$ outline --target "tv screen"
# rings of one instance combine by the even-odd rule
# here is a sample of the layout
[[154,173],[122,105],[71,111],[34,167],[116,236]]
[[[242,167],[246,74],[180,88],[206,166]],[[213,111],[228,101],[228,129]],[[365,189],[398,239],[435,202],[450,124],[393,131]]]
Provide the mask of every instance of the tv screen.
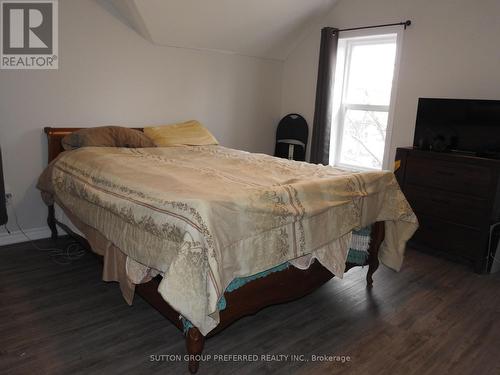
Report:
[[479,156],[500,155],[500,100],[443,99],[437,98],[419,98],[414,141],[414,147],[426,150],[469,153]]

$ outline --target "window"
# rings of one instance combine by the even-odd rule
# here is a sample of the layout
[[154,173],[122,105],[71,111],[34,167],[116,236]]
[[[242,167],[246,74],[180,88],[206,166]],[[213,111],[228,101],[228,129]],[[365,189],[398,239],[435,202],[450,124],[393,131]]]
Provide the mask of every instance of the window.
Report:
[[391,101],[397,53],[398,33],[391,34],[348,37],[339,39],[337,62],[335,77],[333,119],[330,146],[330,164],[353,169],[368,169],[379,170],[388,166],[387,153],[390,135]]

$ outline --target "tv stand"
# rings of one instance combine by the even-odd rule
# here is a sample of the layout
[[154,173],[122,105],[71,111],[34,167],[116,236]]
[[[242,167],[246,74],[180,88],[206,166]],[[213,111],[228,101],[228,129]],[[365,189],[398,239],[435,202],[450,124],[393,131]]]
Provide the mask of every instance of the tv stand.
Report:
[[395,173],[401,187],[419,220],[420,225],[411,242],[416,247],[425,251],[445,255],[452,259],[471,264],[476,272],[481,273],[489,272],[491,265],[490,251],[497,247],[499,229],[493,233],[493,240],[489,249],[490,227],[500,221],[500,160],[490,159],[456,153],[450,153],[426,151],[410,148],[397,148],[396,159],[400,161],[400,167]]

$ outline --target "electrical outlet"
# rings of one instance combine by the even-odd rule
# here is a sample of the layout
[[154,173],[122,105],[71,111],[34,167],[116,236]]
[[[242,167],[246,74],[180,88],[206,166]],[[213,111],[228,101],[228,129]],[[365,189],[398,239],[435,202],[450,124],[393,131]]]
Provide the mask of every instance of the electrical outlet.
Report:
[[6,192],[5,197],[6,206],[10,206],[12,202],[13,198],[13,194],[11,193],[7,193]]

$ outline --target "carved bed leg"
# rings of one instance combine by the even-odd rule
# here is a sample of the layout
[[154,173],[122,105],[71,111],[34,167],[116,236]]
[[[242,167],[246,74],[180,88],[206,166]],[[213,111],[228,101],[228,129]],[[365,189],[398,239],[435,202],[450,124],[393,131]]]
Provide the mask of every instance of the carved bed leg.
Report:
[[196,360],[195,356],[201,355],[204,346],[205,338],[201,333],[196,327],[191,327],[188,331],[186,335],[186,344],[187,350],[189,357],[189,362],[188,366],[190,373],[194,374],[198,371],[199,365],[199,360]]
[[58,236],[56,221],[55,216],[55,210],[54,205],[49,205],[48,208],[48,214],[47,223],[51,231],[51,236],[52,240],[57,240]]
[[378,254],[380,246],[384,240],[385,232],[385,226],[384,222],[376,222],[372,227],[372,233],[369,247],[368,251],[369,255],[368,260],[368,264],[369,266],[366,279],[367,281],[367,287],[373,287],[373,275],[379,266]]
[[370,256],[369,262],[369,266],[366,279],[367,281],[367,285],[368,287],[372,287],[373,285],[373,276],[374,272],[378,269],[379,263],[377,256],[373,256],[373,257]]

